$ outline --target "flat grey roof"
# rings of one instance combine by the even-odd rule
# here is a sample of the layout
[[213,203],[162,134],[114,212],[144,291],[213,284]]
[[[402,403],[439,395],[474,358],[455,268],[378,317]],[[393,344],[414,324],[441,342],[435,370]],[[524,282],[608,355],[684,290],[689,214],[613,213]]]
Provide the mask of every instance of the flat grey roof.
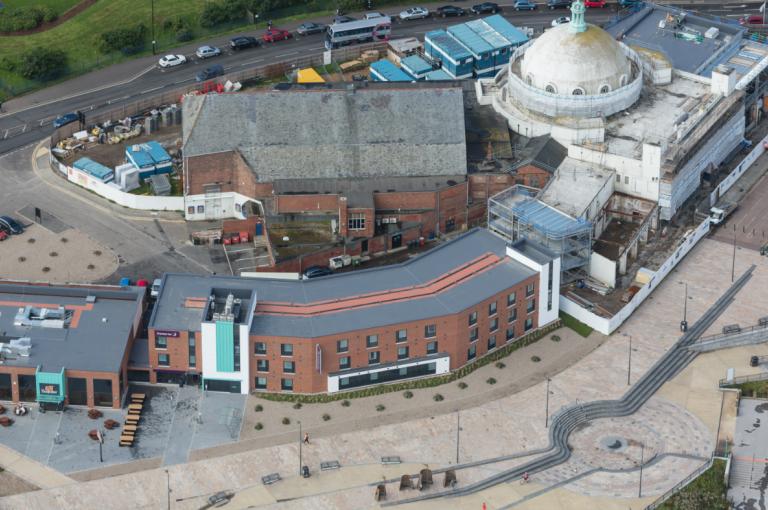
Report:
[[557,257],[557,255],[546,247],[540,244],[521,237],[521,239],[510,244],[512,248],[526,256],[532,260],[540,264],[546,264]]
[[475,229],[404,263],[306,280],[286,280],[176,274],[165,274],[161,292],[150,322],[150,328],[177,330],[199,330],[203,310],[184,307],[187,297],[206,297],[212,288],[242,288],[255,290],[258,302],[273,302],[303,304],[335,300],[411,287],[429,282],[490,252],[502,258],[503,262],[462,281],[441,293],[422,298],[301,317],[271,314],[254,314],[251,334],[296,337],[314,337],[447,315],[465,309],[534,275],[534,271],[507,257],[505,241],[484,229]]
[[[26,367],[41,366],[41,370],[48,372],[58,372],[63,368],[72,370],[118,372],[124,355],[134,320],[139,311],[145,289],[130,287],[109,287],[97,288],[32,285],[0,282],[0,336],[15,338],[30,337],[32,346],[29,357],[16,356],[3,362],[5,366]],[[18,327],[14,325],[14,318],[19,309],[25,305],[54,307],[63,306],[87,306],[86,299],[88,295],[97,297],[91,310],[82,310],[75,328],[73,324],[63,329],[36,327]]]
[[[606,29],[609,33],[629,46],[635,45],[663,53],[671,63],[674,68],[696,74],[702,74],[706,70],[711,70],[710,64],[735,45],[739,45],[744,29],[736,23],[719,21],[674,8],[648,3],[645,8]],[[675,23],[667,20],[667,16],[676,16],[685,12],[685,22],[679,27],[675,27]],[[719,35],[713,39],[703,38],[704,33],[711,27],[719,28]],[[694,36],[697,31],[702,35],[701,41],[697,41],[685,38]],[[665,28],[660,28],[660,21],[665,21]]]
[[396,175],[405,176],[466,175],[466,153],[463,92],[460,87],[428,87],[420,86],[404,88],[298,89],[187,97],[184,102],[183,149],[185,157],[236,150],[240,152],[259,182],[272,182],[282,179],[350,178],[364,179]]
[[587,209],[604,187],[613,179],[614,171],[568,157],[566,157],[549,180],[539,198],[543,202],[565,213],[571,217],[589,219]]

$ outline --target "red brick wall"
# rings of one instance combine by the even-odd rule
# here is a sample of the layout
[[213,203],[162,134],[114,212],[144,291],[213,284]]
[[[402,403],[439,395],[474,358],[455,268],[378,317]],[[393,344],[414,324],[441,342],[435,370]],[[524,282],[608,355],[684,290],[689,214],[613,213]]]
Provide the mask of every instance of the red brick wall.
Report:
[[447,232],[446,224],[452,220],[454,224],[454,229],[460,229],[466,222],[468,182],[463,182],[454,186],[439,190],[439,196],[438,209],[440,224],[440,232]]
[[[252,336],[250,340],[251,390],[255,389],[255,377],[260,376],[267,378],[267,391],[281,391],[281,377],[291,377],[294,381],[294,393],[314,393],[327,391],[327,373],[339,371],[339,358],[349,355],[352,369],[368,367],[368,351],[379,350],[381,364],[397,361],[397,349],[401,346],[409,346],[409,359],[426,356],[427,343],[437,339],[439,352],[447,352],[451,358],[451,371],[466,365],[470,340],[469,314],[475,309],[478,313],[477,325],[480,338],[475,342],[477,359],[487,353],[489,335],[496,334],[496,347],[506,344],[506,328],[515,328],[515,338],[522,336],[526,314],[525,285],[539,281],[537,274],[518,285],[488,298],[476,305],[454,315],[440,316],[424,320],[396,324],[378,328],[351,331],[335,335],[310,339],[298,338]],[[280,343],[293,343],[294,354],[291,358],[280,356]],[[268,359],[270,364],[268,373],[256,373],[256,359]],[[435,338],[424,338],[424,327],[429,324],[436,324],[438,333]],[[283,360],[293,360],[296,365],[295,374],[283,374]],[[378,335],[378,348],[366,348],[366,335]],[[322,351],[322,372],[317,372],[315,350],[318,343]],[[341,339],[349,340],[348,353],[337,353],[337,341]],[[256,342],[267,343],[267,355],[254,355]],[[396,343],[396,331],[406,328],[408,340],[402,343]],[[512,307],[507,308],[507,294],[517,291],[517,303]],[[488,304],[497,301],[496,316],[488,317]],[[498,318],[498,330],[490,333],[490,325],[493,317]],[[517,308],[517,320],[510,324],[508,319],[513,308]],[[532,314],[534,321],[533,328],[538,327],[536,310]]]
[[485,201],[490,197],[510,187],[515,184],[514,175],[506,173],[476,173],[468,176],[470,187],[470,195],[473,202]]
[[[150,329],[148,333],[149,349],[150,382],[157,382],[156,372],[161,371],[176,372],[201,371],[202,364],[201,337],[199,330],[196,334],[195,342],[196,358],[196,367],[192,368],[189,367],[189,335],[188,331],[179,331],[179,337],[167,337],[167,348],[164,349],[155,347],[155,329]],[[160,366],[158,362],[158,354],[169,354],[170,365],[166,366]]]
[[[347,214],[346,235],[351,238],[359,238],[357,237],[369,238],[373,237],[375,232],[375,213],[373,208],[347,208]],[[348,222],[352,215],[358,215],[361,214],[364,216],[364,230],[351,230],[348,226]]]
[[517,169],[516,183],[537,188],[543,188],[546,184],[550,177],[550,173],[533,165],[526,165]]
[[[120,373],[102,372],[90,372],[74,370],[65,370],[65,377],[82,378],[86,379],[87,399],[87,403],[88,407],[95,407],[93,381],[96,379],[107,379],[111,381],[112,387],[112,408],[120,408],[121,399],[120,390]],[[11,375],[12,399],[13,402],[20,402],[20,386],[18,380],[18,375],[35,375],[35,368],[4,366],[0,368],[0,373]],[[127,388],[127,383],[123,388]],[[67,399],[64,404],[68,404]]]
[[395,212],[399,210],[414,211],[429,210],[436,208],[436,192],[432,191],[424,192],[384,192],[374,193],[374,205],[377,210],[383,210]]
[[310,195],[279,195],[276,200],[277,206],[277,212],[281,214],[290,213],[317,212],[329,212],[338,213],[339,207],[339,196],[335,194],[312,194]]

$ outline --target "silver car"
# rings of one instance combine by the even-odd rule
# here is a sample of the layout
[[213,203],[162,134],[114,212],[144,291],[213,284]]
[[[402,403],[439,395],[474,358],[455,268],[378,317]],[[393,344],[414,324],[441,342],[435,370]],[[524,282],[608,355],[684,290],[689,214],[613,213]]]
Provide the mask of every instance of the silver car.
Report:
[[201,59],[203,59],[218,56],[221,54],[221,50],[219,48],[211,46],[203,46],[198,48],[196,52],[196,56]]

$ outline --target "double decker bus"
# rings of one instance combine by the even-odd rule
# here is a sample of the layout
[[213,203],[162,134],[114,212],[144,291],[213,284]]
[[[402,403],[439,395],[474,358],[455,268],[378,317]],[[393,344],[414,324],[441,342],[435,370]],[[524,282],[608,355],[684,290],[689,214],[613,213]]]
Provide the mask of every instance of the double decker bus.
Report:
[[328,26],[325,41],[325,47],[328,49],[334,49],[348,44],[378,41],[387,41],[391,32],[391,19],[387,16],[381,16],[370,19],[357,20],[331,24],[333,25]]

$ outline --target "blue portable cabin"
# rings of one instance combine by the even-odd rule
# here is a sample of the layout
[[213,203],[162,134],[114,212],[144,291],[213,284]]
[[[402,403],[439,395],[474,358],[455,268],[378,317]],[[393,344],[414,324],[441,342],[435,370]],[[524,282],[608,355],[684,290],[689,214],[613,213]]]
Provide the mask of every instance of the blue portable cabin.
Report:
[[148,151],[142,147],[143,143],[126,146],[125,153],[127,161],[139,170],[139,177],[142,181],[155,173],[155,163]]
[[156,141],[150,141],[144,144],[148,149],[149,154],[155,164],[155,174],[172,173],[172,159],[168,152],[163,148],[161,144]]
[[412,55],[405,58],[401,59],[400,64],[401,69],[417,80],[421,80],[424,79],[425,75],[433,70],[432,65],[418,55]]
[[373,81],[390,82],[412,82],[414,79],[405,72],[387,60],[378,60],[380,61],[373,62],[370,67],[370,75]]
[[112,181],[114,178],[114,171],[111,169],[94,161],[84,156],[73,163],[73,167],[84,172],[93,177],[105,183]]
[[452,37],[443,29],[428,32],[425,36],[425,53],[432,59],[439,60],[442,64],[442,69],[454,79],[461,79],[473,77],[473,56],[465,47]]
[[442,69],[438,69],[429,72],[425,76],[425,81],[439,81],[454,80],[451,76]]
[[495,15],[487,18],[474,20],[448,28],[448,32],[472,53],[474,58],[473,67],[475,75],[479,77],[493,76],[508,63],[514,49],[528,40],[527,36],[499,15]]

